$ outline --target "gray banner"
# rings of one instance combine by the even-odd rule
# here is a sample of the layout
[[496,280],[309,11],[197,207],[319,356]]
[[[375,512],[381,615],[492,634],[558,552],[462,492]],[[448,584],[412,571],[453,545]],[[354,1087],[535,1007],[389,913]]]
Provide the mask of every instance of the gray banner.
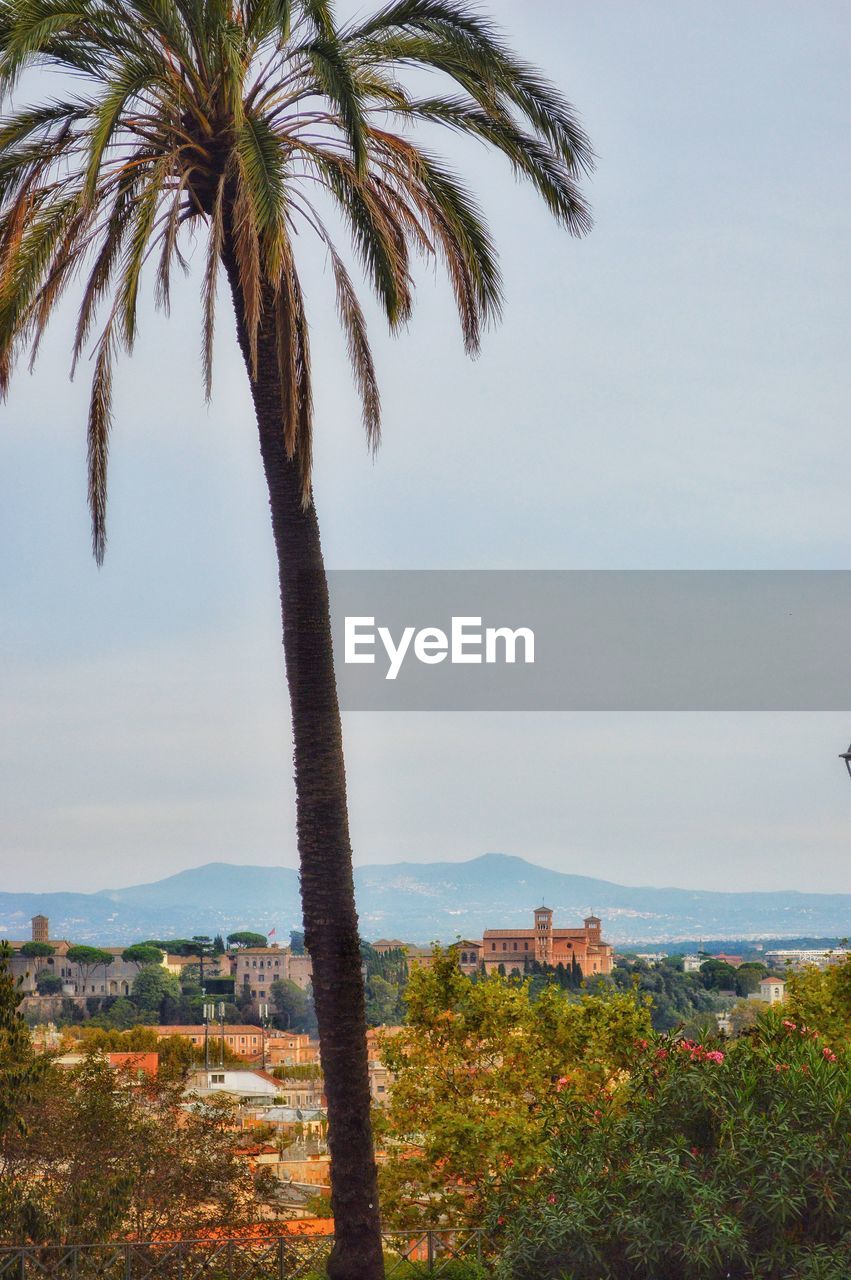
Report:
[[815,711],[851,709],[851,571],[333,571],[329,574],[338,683],[343,710],[694,711]]

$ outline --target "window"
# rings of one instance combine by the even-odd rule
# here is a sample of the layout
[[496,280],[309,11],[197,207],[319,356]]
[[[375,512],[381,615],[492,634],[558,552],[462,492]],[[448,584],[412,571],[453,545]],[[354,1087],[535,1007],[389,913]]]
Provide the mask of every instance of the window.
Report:
[[528,942],[524,942],[524,951],[528,951],[529,947],[529,946]]
[[508,943],[504,942],[502,944],[502,949],[504,953],[507,949],[507,944]]
[[492,951],[496,951],[496,944],[494,943],[492,943]]
[[513,946],[513,950],[516,951],[518,950],[518,942],[514,940]]
[[225,1078],[223,1073],[216,1073],[211,1075],[210,1080],[210,1084],[224,1084]]

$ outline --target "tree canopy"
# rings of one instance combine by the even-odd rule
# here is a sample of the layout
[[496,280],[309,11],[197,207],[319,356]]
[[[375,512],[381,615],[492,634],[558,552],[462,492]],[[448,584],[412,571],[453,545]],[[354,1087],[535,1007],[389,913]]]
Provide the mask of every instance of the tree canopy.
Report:
[[56,950],[55,946],[49,943],[36,941],[26,941],[20,948],[20,954],[30,958],[48,958],[54,955]]
[[436,953],[431,968],[414,970],[406,992],[407,1026],[382,1040],[381,1058],[395,1075],[389,1105],[377,1113],[378,1132],[392,1157],[380,1165],[384,1211],[394,1223],[424,1224],[439,1219],[477,1224],[506,1175],[532,1181],[544,1160],[553,1098],[565,1088],[584,1098],[618,1086],[625,1063],[632,1057],[634,1042],[650,1034],[649,1007],[630,992],[613,992],[574,1001],[554,983],[533,1000],[529,984],[492,975],[472,983],[457,967],[457,949]]
[[83,977],[84,984],[88,983],[92,971],[101,967],[105,969],[113,963],[114,957],[111,952],[90,945],[76,945],[69,948],[66,955],[68,961],[79,966]]
[[257,1215],[252,1173],[237,1153],[232,1104],[218,1098],[186,1108],[183,1079],[160,1077],[137,1079],[132,1071],[114,1071],[97,1052],[91,1052],[80,1067],[69,1072],[46,1066],[37,1090],[31,1094],[22,1112],[28,1128],[27,1136],[13,1135],[3,1147],[0,1199],[0,1239],[4,1242],[88,1242],[128,1236],[147,1240],[158,1233],[191,1234],[245,1224]]
[[180,999],[181,992],[179,979],[160,966],[143,966],[133,981],[132,994],[134,1003],[143,1012],[160,1014],[165,1000],[169,998],[175,1002]]
[[0,1174],[2,1174],[2,1153],[6,1135],[12,1130],[23,1130],[25,1126],[24,1113],[36,1090],[46,1067],[46,1060],[35,1056],[28,1027],[18,1011],[21,998],[19,986],[12,975],[10,963],[13,952],[6,942],[0,942]]
[[140,968],[146,965],[161,965],[164,957],[163,951],[158,947],[148,943],[139,943],[126,948],[122,953],[122,960],[135,965]]
[[258,932],[244,930],[232,933],[227,936],[227,942],[230,947],[239,949],[264,947],[268,945],[268,941],[266,935]]

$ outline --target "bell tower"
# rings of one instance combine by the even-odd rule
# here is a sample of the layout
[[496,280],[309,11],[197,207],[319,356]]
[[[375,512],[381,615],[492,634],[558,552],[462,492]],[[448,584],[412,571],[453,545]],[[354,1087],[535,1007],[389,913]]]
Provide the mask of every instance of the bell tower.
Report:
[[545,906],[541,906],[534,911],[535,930],[535,960],[541,964],[552,965],[553,949],[553,911]]
[[600,943],[601,939],[601,919],[592,914],[584,918],[584,925],[588,943]]

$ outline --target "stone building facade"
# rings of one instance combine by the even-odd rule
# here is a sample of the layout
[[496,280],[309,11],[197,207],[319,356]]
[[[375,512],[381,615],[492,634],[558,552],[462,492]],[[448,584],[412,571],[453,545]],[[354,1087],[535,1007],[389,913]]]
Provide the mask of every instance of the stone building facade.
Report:
[[271,945],[266,947],[246,948],[232,954],[231,961],[236,993],[247,993],[255,1000],[271,999],[270,992],[271,985],[277,980],[289,980],[305,991],[309,988],[312,978],[312,969],[309,955],[295,955],[287,948]]
[[592,914],[586,917],[581,928],[553,928],[553,910],[543,905],[535,910],[532,929],[489,929],[484,932],[480,954],[474,951],[474,944],[462,944],[461,954],[467,953],[469,960],[475,953],[479,969],[483,963],[487,973],[496,972],[502,966],[506,974],[528,972],[534,963],[555,967],[560,964],[570,969],[575,959],[585,977],[611,973],[613,965],[613,947],[602,939],[601,920]]

